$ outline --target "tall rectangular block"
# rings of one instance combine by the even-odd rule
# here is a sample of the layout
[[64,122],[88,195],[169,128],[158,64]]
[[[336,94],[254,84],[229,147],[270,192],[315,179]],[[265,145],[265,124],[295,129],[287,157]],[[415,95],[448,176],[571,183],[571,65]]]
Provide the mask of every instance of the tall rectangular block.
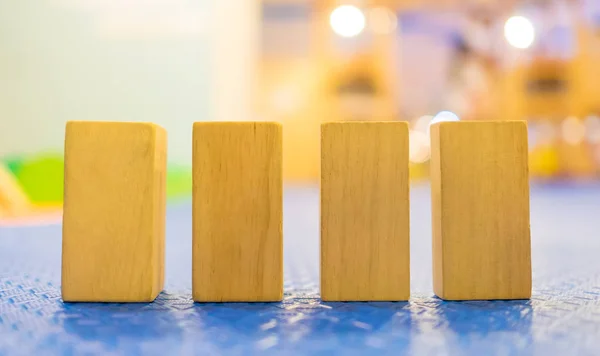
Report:
[[64,301],[101,302],[146,302],[154,300],[163,287],[164,277],[166,150],[166,132],[157,125],[146,123],[87,122],[69,122],[66,127],[65,158],[62,275],[62,296]]
[[408,300],[410,295],[409,216],[408,125],[404,122],[345,122],[323,124],[321,140],[321,298],[325,301],[393,301]]
[[524,299],[531,297],[531,270],[527,128],[525,122],[477,122],[443,122],[431,126],[431,178],[433,233],[433,273],[435,294],[443,299],[454,300]]
[[282,185],[282,133],[280,124],[260,122],[204,122],[194,124],[193,135],[193,300],[200,302],[237,302],[280,301],[283,295]]

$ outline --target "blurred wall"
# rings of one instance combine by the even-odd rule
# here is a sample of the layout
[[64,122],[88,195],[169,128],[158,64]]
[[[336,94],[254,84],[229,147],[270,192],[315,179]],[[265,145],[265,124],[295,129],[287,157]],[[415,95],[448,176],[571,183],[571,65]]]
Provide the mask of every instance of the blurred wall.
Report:
[[37,0],[2,0],[0,4],[0,156],[45,151],[62,151],[65,121],[69,120],[150,121],[164,126],[169,132],[169,162],[189,165],[191,161],[191,122],[203,120],[246,120],[250,118],[251,90],[254,82],[260,9],[258,0]]

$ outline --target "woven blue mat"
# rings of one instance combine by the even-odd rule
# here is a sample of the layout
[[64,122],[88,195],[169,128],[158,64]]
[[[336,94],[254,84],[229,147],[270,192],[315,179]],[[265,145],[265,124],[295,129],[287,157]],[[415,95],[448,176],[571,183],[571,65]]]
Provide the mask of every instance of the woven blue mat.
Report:
[[429,187],[415,186],[411,194],[411,301],[401,303],[322,303],[318,297],[318,191],[315,187],[286,189],[284,206],[285,262],[285,300],[280,303],[194,304],[191,300],[191,214],[189,202],[173,204],[168,208],[166,289],[153,304],[64,304],[60,298],[60,272],[61,226],[0,228],[0,355],[79,355],[94,354],[155,355],[288,354],[491,355],[529,354],[544,355],[600,355],[600,185],[572,185],[534,186],[532,190],[532,223],[533,297],[530,301],[444,302],[434,297],[431,291],[431,241]]

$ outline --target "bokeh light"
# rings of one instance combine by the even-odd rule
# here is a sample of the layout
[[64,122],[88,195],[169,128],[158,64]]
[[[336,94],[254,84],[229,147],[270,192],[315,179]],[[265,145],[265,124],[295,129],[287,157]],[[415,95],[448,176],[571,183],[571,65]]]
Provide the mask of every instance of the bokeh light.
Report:
[[542,120],[535,126],[537,130],[537,139],[535,142],[536,145],[543,146],[553,145],[557,138],[558,133],[557,132],[557,128],[550,122],[546,120]]
[[419,131],[424,133],[428,133],[428,128],[430,124],[434,117],[430,115],[425,115],[420,117],[414,121],[413,128],[415,131]]
[[441,111],[433,117],[430,121],[428,126],[427,127],[427,136],[431,135],[430,134],[430,126],[439,122],[453,122],[460,121],[460,119],[458,115],[450,111]]
[[600,144],[600,117],[595,115],[591,115],[586,118],[585,123],[586,140],[591,144]]
[[597,164],[600,164],[600,146],[598,146],[593,149],[593,158]]
[[533,43],[535,39],[535,30],[533,25],[531,21],[525,17],[521,16],[513,16],[506,21],[504,28],[504,34],[507,41],[510,45],[516,48],[521,49],[526,49],[530,47]]
[[409,130],[409,158],[410,162],[415,163],[422,163],[427,161],[430,157],[430,145],[428,135],[421,131]]
[[568,117],[562,122],[561,127],[562,137],[565,142],[571,145],[578,145],[584,140],[586,131],[584,124],[576,117]]
[[460,121],[460,119],[458,115],[450,111],[441,111],[433,117],[434,118],[430,121],[430,125],[432,125],[439,122],[447,122]]
[[333,10],[330,16],[330,25],[335,33],[343,37],[353,37],[358,35],[364,30],[366,22],[365,15],[360,9],[355,6],[349,5],[342,5]]
[[533,122],[532,122],[528,124],[528,147],[530,152],[532,151],[538,146],[539,142],[539,136],[538,132],[537,123]]

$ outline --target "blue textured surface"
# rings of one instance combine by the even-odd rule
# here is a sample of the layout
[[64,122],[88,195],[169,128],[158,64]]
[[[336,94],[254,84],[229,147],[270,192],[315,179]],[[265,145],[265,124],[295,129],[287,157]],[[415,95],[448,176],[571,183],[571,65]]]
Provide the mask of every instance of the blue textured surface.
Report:
[[316,354],[405,354],[434,355],[475,354],[600,355],[600,185],[572,186],[557,186],[532,187],[532,241],[534,292],[531,301],[464,302],[442,302],[431,295],[431,242],[429,190],[425,185],[413,189],[411,199],[411,286],[413,297],[409,303],[321,303],[318,297],[318,191],[314,188],[288,188],[285,192],[285,300],[281,303],[193,304],[191,300],[191,216],[189,204],[171,205],[168,213],[166,291],[152,304],[63,304],[59,296],[61,226],[18,228],[0,228],[0,355],[107,354],[238,354],[261,353],[272,354],[293,353]]

